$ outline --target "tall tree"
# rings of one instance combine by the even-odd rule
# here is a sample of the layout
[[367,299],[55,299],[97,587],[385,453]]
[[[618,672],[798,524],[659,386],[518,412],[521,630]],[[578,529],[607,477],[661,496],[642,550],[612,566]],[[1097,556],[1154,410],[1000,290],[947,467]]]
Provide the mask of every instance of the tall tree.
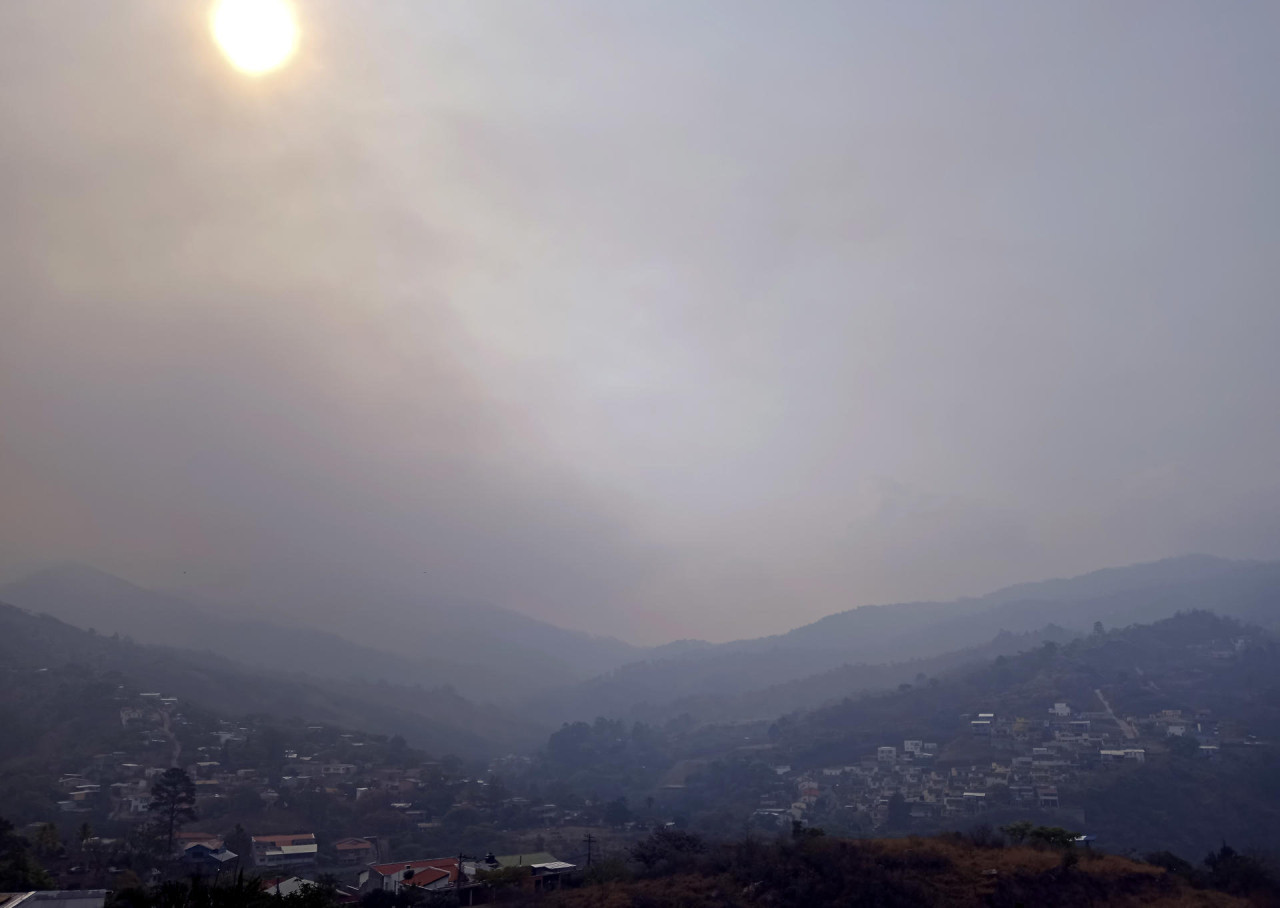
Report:
[[55,857],[63,851],[63,845],[56,825],[51,822],[46,822],[39,827],[36,833],[34,844],[37,854],[43,857]]
[[173,856],[174,836],[184,822],[196,819],[195,804],[195,784],[186,772],[177,766],[165,771],[157,780],[151,790],[152,800],[147,809],[157,815],[167,830],[167,854]]
[[237,823],[232,833],[225,837],[225,847],[237,855],[238,865],[241,869],[251,867],[252,839],[250,835],[241,824]]
[[21,891],[51,888],[52,880],[44,870],[32,859],[27,840],[16,833],[12,823],[0,816],[0,891]]

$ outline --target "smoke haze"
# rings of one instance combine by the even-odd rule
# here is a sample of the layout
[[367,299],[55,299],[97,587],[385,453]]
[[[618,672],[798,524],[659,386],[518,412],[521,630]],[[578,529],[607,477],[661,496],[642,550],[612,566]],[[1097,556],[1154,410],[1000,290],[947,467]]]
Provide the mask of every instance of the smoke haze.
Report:
[[280,608],[320,624],[356,599],[370,618],[393,617],[424,602],[492,602],[564,625],[640,642],[769,634],[856,604],[980,593],[1005,583],[1190,551],[1280,558],[1280,380],[1274,251],[1280,243],[1280,80],[1273,48],[1280,7],[1264,4],[880,4],[674,3],[300,2],[301,52],[287,68],[256,80],[233,71],[210,42],[203,3],[16,0],[0,5],[0,566],[11,574],[52,561],[81,561],[195,595]]

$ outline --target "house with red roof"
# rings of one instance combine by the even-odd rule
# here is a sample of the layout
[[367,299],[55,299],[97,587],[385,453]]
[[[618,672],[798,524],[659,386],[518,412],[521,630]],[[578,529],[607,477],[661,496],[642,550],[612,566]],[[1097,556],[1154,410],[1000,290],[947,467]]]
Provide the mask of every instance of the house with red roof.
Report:
[[[373,864],[360,875],[360,890],[361,894],[381,889],[395,894],[404,886],[428,890],[443,889],[458,882],[460,869],[458,857],[425,859]],[[462,881],[466,883],[465,866],[462,870]]]

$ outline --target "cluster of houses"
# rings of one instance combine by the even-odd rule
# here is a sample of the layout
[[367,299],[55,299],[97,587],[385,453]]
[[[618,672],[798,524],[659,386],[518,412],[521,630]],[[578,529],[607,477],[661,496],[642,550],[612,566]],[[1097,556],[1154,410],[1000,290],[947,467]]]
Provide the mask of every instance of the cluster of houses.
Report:
[[[395,795],[408,823],[423,818],[408,799],[421,788],[420,773],[431,771],[429,766],[407,770],[391,769],[379,770],[326,756],[324,752],[358,753],[366,744],[358,735],[341,734],[335,747],[317,749],[317,754],[301,755],[290,750],[283,754],[283,773],[273,772],[270,783],[261,769],[252,765],[224,766],[218,756],[229,746],[241,753],[251,730],[223,721],[205,737],[206,743],[183,750],[178,743],[179,731],[190,742],[189,724],[178,708],[178,699],[151,692],[131,695],[120,691],[119,724],[134,735],[135,745],[127,751],[97,754],[79,771],[64,774],[55,782],[61,794],[56,806],[65,814],[96,814],[114,820],[139,820],[150,814],[151,790],[157,778],[173,765],[181,766],[195,782],[197,813],[210,813],[220,800],[249,792],[261,806],[271,806],[290,790],[327,790],[337,793],[336,785],[344,786],[344,796],[357,798],[376,791]],[[359,786],[353,785],[358,776],[364,777]],[[308,731],[325,731],[317,725]]]
[[[449,779],[439,764],[428,762],[415,766],[385,766],[371,756],[361,759],[367,740],[318,726],[306,728],[311,753],[285,749],[269,770],[237,760],[237,766],[223,765],[223,753],[245,754],[253,731],[221,720],[212,730],[195,728],[182,716],[177,699],[156,693],[130,694],[120,690],[119,722],[137,743],[129,750],[95,755],[85,767],[57,779],[61,812],[87,815],[84,820],[140,821],[151,815],[152,785],[172,765],[182,766],[195,786],[197,816],[217,815],[220,800],[250,797],[263,810],[299,791],[323,792],[333,797],[356,800],[372,798],[403,819],[403,828],[436,826],[426,791],[443,787],[461,797],[463,788],[486,789],[482,780]],[[338,901],[354,902],[373,889],[396,893],[405,888],[454,892],[460,904],[480,904],[492,900],[487,873],[527,867],[505,875],[527,889],[556,889],[578,867],[544,852],[511,855],[455,856],[392,861],[382,838],[353,836],[323,842],[310,832],[253,835],[234,845],[211,833],[181,830],[175,837],[174,857],[184,874],[227,879],[242,869],[260,877],[267,891],[287,896],[324,878],[339,878]],[[567,822],[564,811],[552,804],[534,805],[519,797],[508,797],[500,803],[518,808],[541,826]],[[95,837],[93,841],[109,847],[120,843]]]
[[329,843],[322,853],[314,833],[303,833],[251,836],[249,860],[244,862],[219,838],[202,833],[182,833],[180,839],[183,869],[189,874],[216,877],[233,869],[251,869],[263,877],[262,887],[271,894],[289,895],[306,887],[319,885],[315,880],[322,869],[328,875],[347,880],[337,887],[335,899],[352,904],[374,890],[397,894],[404,890],[454,893],[461,905],[480,904],[489,901],[488,872],[526,868],[528,872],[513,874],[521,886],[532,891],[548,891],[559,887],[578,867],[544,852],[499,856],[490,853],[482,857],[459,856],[380,861],[378,838],[348,837]]
[[[1147,758],[1147,743],[1185,736],[1197,737],[1200,754],[1213,758],[1219,749],[1216,726],[1203,711],[1194,717],[1179,710],[1166,710],[1143,719],[1119,719],[1108,711],[1080,711],[1059,700],[1038,718],[1011,717],[983,711],[966,717],[969,737],[993,744],[999,759],[967,764],[953,757],[940,762],[938,744],[922,740],[904,740],[900,745],[882,745],[855,764],[797,773],[788,766],[773,767],[792,787],[793,800],[788,804],[766,794],[754,816],[759,823],[786,826],[795,821],[808,822],[837,808],[863,814],[877,829],[890,821],[894,795],[901,795],[908,817],[919,819],[952,818],[980,814],[993,805],[1015,805],[1061,811],[1060,787],[1085,773],[1104,771],[1107,764],[1144,764]],[[968,748],[958,747],[954,754],[964,753]]]
[[[919,738],[883,744],[854,763],[801,772],[781,765],[754,815],[758,823],[785,829],[795,822],[821,822],[831,811],[851,811],[875,829],[909,818],[924,820],[972,816],[1004,804],[1064,811],[1058,791],[1083,773],[1107,771],[1109,764],[1145,764],[1149,748],[1193,737],[1201,754],[1212,759],[1218,752],[1218,729],[1208,714],[1168,710],[1141,719],[1116,717],[1100,695],[1101,710],[1085,711],[1059,700],[1031,718],[981,712],[961,717],[962,735],[943,744]],[[182,765],[195,784],[198,816],[216,816],[225,804],[250,802],[257,812],[306,790],[356,802],[372,797],[382,815],[398,815],[398,830],[424,832],[439,825],[438,815],[455,807],[483,805],[515,828],[582,824],[588,819],[578,812],[492,790],[482,780],[450,779],[438,763],[394,767],[375,759],[367,739],[316,726],[294,737],[292,748],[274,752],[270,766],[224,765],[226,755],[252,752],[254,731],[224,721],[197,729],[187,725],[173,697],[149,693],[121,698],[120,723],[139,743],[132,751],[97,755],[82,771],[63,775],[57,782],[62,812],[104,814],[115,820],[140,820],[150,815],[151,787],[170,765]],[[454,889],[464,905],[483,901],[485,873],[526,865],[525,886],[552,888],[577,868],[548,854],[463,856],[393,861],[377,835],[321,842],[311,833],[256,835],[231,847],[216,836],[188,831],[178,837],[177,850],[185,871],[215,876],[251,867],[273,892],[288,894],[323,874],[348,880],[340,895],[353,900],[374,889]],[[492,766],[495,775],[509,777],[528,767],[528,757],[508,757]]]

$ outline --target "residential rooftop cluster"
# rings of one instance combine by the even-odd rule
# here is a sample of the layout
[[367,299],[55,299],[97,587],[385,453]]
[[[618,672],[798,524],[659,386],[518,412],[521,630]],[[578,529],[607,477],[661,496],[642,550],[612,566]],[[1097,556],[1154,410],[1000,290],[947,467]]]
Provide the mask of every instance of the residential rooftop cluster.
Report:
[[[1192,740],[1201,757],[1215,758],[1220,748],[1218,725],[1206,711],[1165,710],[1142,718],[1117,718],[1099,694],[1099,709],[1081,710],[1064,701],[1053,702],[1040,717],[1028,718],[982,711],[960,717],[968,732],[940,748],[938,743],[917,738],[880,746],[854,763],[800,772],[785,764],[773,768],[789,784],[790,803],[775,792],[764,793],[752,819],[764,827],[817,823],[839,811],[861,818],[871,831],[902,825],[906,821],[976,816],[997,805],[1059,812],[1064,817],[1081,823],[1084,819],[1062,792],[1089,774],[1108,771],[1115,764],[1145,764],[1149,750],[1164,752],[1178,739]],[[965,755],[977,752],[996,758],[967,761]]]

